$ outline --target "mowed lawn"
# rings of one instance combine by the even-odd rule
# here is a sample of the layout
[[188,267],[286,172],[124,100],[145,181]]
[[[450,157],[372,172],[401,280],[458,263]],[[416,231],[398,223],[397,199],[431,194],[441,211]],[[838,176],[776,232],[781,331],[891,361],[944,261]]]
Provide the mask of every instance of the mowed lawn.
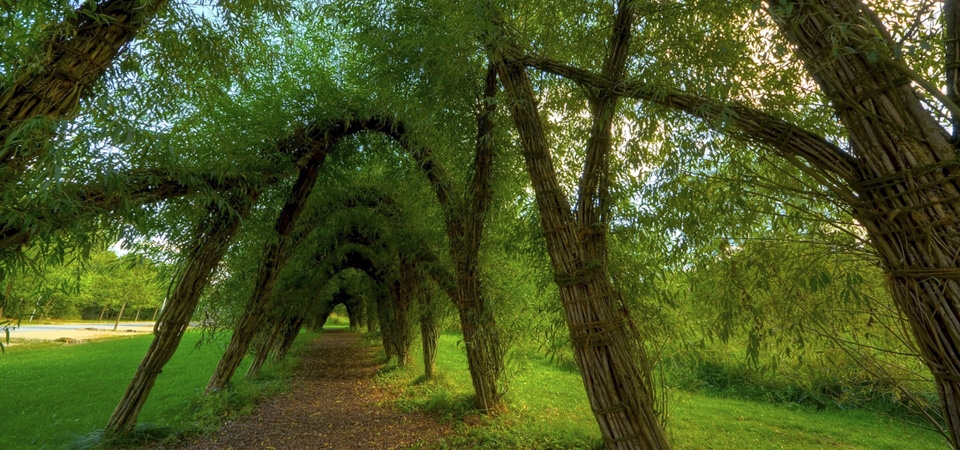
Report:
[[[56,449],[68,444],[80,436],[103,427],[123,393],[150,343],[153,335],[142,335],[74,345],[10,346],[0,359],[0,449]],[[177,427],[188,427],[193,415],[190,405],[204,388],[222,353],[222,344],[207,342],[197,349],[196,344],[200,338],[200,332],[188,332],[175,355],[163,370],[140,416],[140,421]],[[250,361],[245,361],[237,373],[241,377]]]
[[[669,395],[667,433],[675,449],[857,449],[924,450],[949,448],[944,439],[938,434],[864,410],[817,410],[812,408],[738,400],[682,391],[671,391]],[[510,410],[502,421],[481,420],[481,425],[470,431],[467,439],[451,442],[451,447],[468,445],[481,448],[601,448],[600,435],[590,410],[579,374],[574,371],[561,369],[539,357],[515,357],[507,370],[512,379],[506,396]],[[423,408],[452,411],[469,395],[471,385],[460,336],[443,335],[439,344],[437,366],[442,381],[432,386],[409,385],[406,401]],[[423,370],[418,368],[413,376],[385,375],[386,383],[408,383]]]
[[[75,345],[32,347],[10,347],[0,359],[0,404],[4,413],[0,417],[0,449],[57,449],[74,441],[77,437],[103,427],[151,340],[148,335]],[[676,449],[935,449],[948,447],[937,434],[906,425],[866,411],[817,410],[714,397],[689,392],[670,392],[668,433]],[[563,370],[538,357],[515,357],[510,365],[511,381],[507,397],[511,410],[497,420],[479,419],[479,426],[461,427],[462,435],[449,441],[449,448],[597,448],[600,440],[577,372]],[[177,354],[164,370],[141,416],[141,421],[189,429],[194,418],[193,402],[198,399],[223,350],[219,344],[209,343],[196,350],[199,333],[188,333]],[[471,385],[459,336],[443,335],[437,362],[442,382],[417,384],[406,401],[439,410],[455,410],[469,396]],[[385,372],[386,382],[407,383],[417,376],[416,371]],[[246,364],[237,372],[242,378]]]

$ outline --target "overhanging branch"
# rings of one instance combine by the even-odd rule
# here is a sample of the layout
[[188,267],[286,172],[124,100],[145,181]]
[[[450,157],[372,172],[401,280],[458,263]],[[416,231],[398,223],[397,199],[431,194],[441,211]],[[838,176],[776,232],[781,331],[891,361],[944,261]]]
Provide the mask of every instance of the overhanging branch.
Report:
[[[797,156],[808,162],[819,174],[818,179],[839,194],[852,199],[852,194],[843,186],[858,180],[857,164],[853,157],[815,133],[766,113],[742,104],[715,101],[677,90],[629,79],[614,82],[594,73],[567,65],[561,62],[537,56],[527,55],[521,60],[525,65],[566,78],[586,87],[604,89],[621,96],[649,102],[685,113],[704,120],[708,125],[722,132],[748,141],[769,146],[795,163]],[[813,173],[810,167],[799,167],[809,173]]]

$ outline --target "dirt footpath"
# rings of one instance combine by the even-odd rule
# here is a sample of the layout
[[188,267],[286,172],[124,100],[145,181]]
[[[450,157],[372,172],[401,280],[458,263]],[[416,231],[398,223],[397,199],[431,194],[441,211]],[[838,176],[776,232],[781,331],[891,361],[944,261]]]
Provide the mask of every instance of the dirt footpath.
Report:
[[290,392],[264,401],[249,415],[225,424],[217,434],[178,448],[187,449],[287,449],[294,450],[317,449],[396,449],[413,447],[426,448],[451,433],[450,427],[439,423],[435,417],[421,413],[402,413],[389,406],[390,394],[374,385],[373,377],[380,366],[374,360],[375,348],[362,345],[359,334],[337,330],[324,332],[319,339],[313,341],[302,355]]

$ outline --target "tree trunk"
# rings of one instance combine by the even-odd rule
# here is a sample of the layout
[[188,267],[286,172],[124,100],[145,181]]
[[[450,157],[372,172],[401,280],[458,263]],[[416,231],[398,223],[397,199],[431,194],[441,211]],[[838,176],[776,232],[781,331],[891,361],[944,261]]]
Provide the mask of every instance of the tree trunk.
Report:
[[364,310],[365,310],[366,320],[368,332],[373,333],[377,332],[380,328],[379,317],[379,308],[374,299],[363,299],[366,303]]
[[391,310],[391,306],[388,300],[378,297],[377,306],[378,319],[380,326],[380,335],[383,348],[384,348],[386,361],[389,361],[396,353],[395,339],[393,335],[394,329],[391,318],[392,314]]
[[97,323],[101,323],[107,307],[105,305],[102,307],[97,320]]
[[153,315],[151,321],[154,322],[155,322],[160,309],[159,307],[155,307]]
[[434,188],[444,213],[451,257],[454,263],[456,290],[454,300],[457,307],[466,350],[468,364],[475,393],[475,406],[483,412],[494,412],[503,408],[502,395],[498,388],[498,381],[503,368],[503,352],[496,320],[485,299],[478,273],[477,262],[483,235],[484,223],[492,196],[489,179],[494,155],[494,143],[493,134],[497,87],[495,66],[490,65],[487,71],[482,100],[477,117],[477,135],[475,141],[474,171],[465,197],[457,200],[454,196],[451,180],[424,150],[413,152]]
[[410,347],[412,342],[409,319],[409,310],[418,287],[419,281],[415,266],[412,262],[403,260],[403,257],[400,264],[400,278],[398,287],[395,297],[394,295],[395,303],[393,309],[393,319],[396,330],[395,334],[396,338],[398,361],[398,365],[402,367],[407,365]]
[[332,313],[335,306],[331,303],[325,303],[320,309],[317,315],[316,323],[319,328],[324,327],[329,317]]
[[[960,270],[956,258],[960,250],[960,189],[957,179],[957,153],[949,135],[930,114],[911,84],[915,77],[905,71],[886,41],[887,32],[880,23],[865,16],[867,6],[851,0],[824,0],[811,2],[788,2],[767,7],[783,34],[796,46],[796,52],[833,106],[849,135],[853,152],[857,158],[861,179],[852,186],[862,203],[853,205],[854,215],[866,229],[887,273],[894,300],[911,326],[921,355],[934,376],[952,446],[960,450]],[[948,73],[948,97],[956,98],[956,75]],[[955,46],[958,42],[948,42],[947,56],[956,60]],[[956,5],[948,5],[948,22],[955,22]],[[956,34],[956,23],[948,23],[948,33]],[[857,48],[857,52],[837,51],[836,48]],[[836,33],[832,30],[849,27],[850,32]]]
[[[111,416],[104,431],[107,436],[115,436],[127,434],[133,429],[138,415],[163,367],[174,354],[190,322],[202,292],[209,280],[211,274],[226,252],[239,227],[241,218],[220,209],[215,202],[210,208],[210,215],[199,224],[186,261],[158,322],[154,326],[154,338],[121,400]],[[234,207],[241,216],[246,214],[254,198],[244,197],[250,194],[240,193],[236,199],[239,204]]]
[[366,308],[366,304],[364,298],[354,299],[356,303],[354,307],[354,313],[356,317],[358,327],[358,331],[364,328],[368,328],[367,319]]
[[117,316],[113,330],[113,331],[117,331],[120,322],[127,303],[123,302],[121,306],[121,308]]
[[326,145],[333,145],[328,142],[314,142],[309,159],[299,172],[298,177],[277,219],[275,226],[275,239],[271,239],[264,251],[253,292],[239,321],[229,344],[208,383],[205,392],[210,393],[223,389],[227,384],[244,358],[251,340],[260,327],[262,320],[266,313],[277,275],[292,252],[291,234],[316,181],[326,153]]
[[[79,101],[104,74],[118,54],[165,4],[167,0],[106,0],[99,3],[87,1],[68,19],[53,28],[50,32],[51,37],[44,40],[37,54],[43,56],[35,63],[36,68],[14,68],[14,73],[22,73],[15,81],[0,92],[0,142],[7,141],[13,133],[18,137],[5,144],[0,152],[0,164],[7,170],[0,170],[5,179],[14,179],[30,162],[50,147],[42,144],[50,138],[56,121],[74,116]],[[31,120],[44,117],[49,120],[40,130],[21,129],[31,126]]]
[[356,309],[356,306],[350,302],[343,303],[347,310],[349,326],[350,331],[355,331],[359,329],[360,323]]
[[497,388],[499,378],[503,368],[503,358],[500,345],[499,335],[493,315],[487,306],[480,290],[480,284],[476,276],[476,268],[464,268],[461,263],[455,276],[458,284],[458,293],[457,304],[462,332],[475,395],[476,408],[486,412],[495,412],[503,407],[501,393]]
[[284,359],[299,333],[304,321],[303,317],[296,316],[290,318],[284,323],[284,327],[282,333],[282,337],[274,353],[275,362],[280,362]]
[[140,317],[140,312],[141,314],[142,307],[138,307],[136,312],[134,322],[138,322]]
[[428,291],[421,283],[417,297],[420,308],[420,325],[423,354],[424,376],[427,379],[432,379],[434,375],[437,345],[440,333],[438,324],[436,320],[436,315],[435,306]]
[[113,331],[117,331],[117,329],[120,325],[120,321],[123,317],[123,310],[127,308],[127,302],[123,302],[123,303],[120,307],[120,311],[117,315],[117,321],[113,323]]
[[251,378],[258,377],[264,363],[267,359],[271,350],[274,348],[275,342],[280,335],[286,321],[282,319],[278,319],[269,329],[269,330],[257,346],[255,356],[247,372],[246,376]]
[[0,321],[4,320],[4,311],[7,304],[12,293],[13,281],[8,281],[5,290],[2,303],[0,303]]
[[556,178],[529,78],[520,64],[504,62],[500,74],[505,88],[513,99],[511,107],[524,150],[526,166],[533,184],[546,240],[574,349],[574,353],[594,414],[609,448],[622,449],[665,449],[669,447],[653,406],[654,400],[642,348],[636,341],[631,320],[611,286],[603,263],[586,259],[571,216],[569,205]]
[[[652,383],[644,350],[628,312],[610,282],[606,267],[604,235],[607,227],[604,216],[612,117],[616,107],[616,97],[604,91],[591,100],[591,114],[593,121],[584,171],[580,181],[579,203],[576,212],[572,212],[566,196],[558,181],[530,80],[523,65],[510,58],[513,48],[503,48],[505,40],[499,40],[492,49],[493,59],[497,61],[501,80],[510,100],[510,109],[520,137],[526,167],[534,189],[547,249],[552,263],[577,361],[592,409],[608,449],[665,449],[669,446],[655,410]],[[604,74],[613,80],[622,79],[632,20],[629,1],[620,1],[609,53],[604,65]]]

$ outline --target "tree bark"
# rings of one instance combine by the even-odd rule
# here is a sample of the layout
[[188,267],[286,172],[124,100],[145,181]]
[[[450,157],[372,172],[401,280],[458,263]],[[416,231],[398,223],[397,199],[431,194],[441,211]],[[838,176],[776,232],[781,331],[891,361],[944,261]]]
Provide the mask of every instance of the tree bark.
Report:
[[281,339],[274,353],[275,362],[280,362],[284,359],[299,333],[304,323],[304,318],[299,316],[294,316],[285,321]]
[[377,303],[377,314],[380,327],[380,335],[385,354],[385,360],[389,361],[396,353],[395,339],[393,335],[394,329],[391,319],[392,314],[390,310],[391,306],[389,302],[382,298],[378,298]]
[[138,307],[136,312],[134,322],[138,322],[140,317],[140,312],[141,314],[142,307]]
[[608,447],[619,449],[664,449],[669,448],[653,407],[654,398],[641,346],[636,343],[631,319],[611,286],[603,263],[588,259],[579,241],[566,198],[550,192],[561,192],[547,147],[529,80],[519,64],[504,63],[501,74],[505,88],[515,98],[513,102],[514,119],[519,130],[528,172],[534,185],[544,233],[560,293],[575,355],[592,408]]
[[101,323],[107,307],[106,305],[102,306],[102,307],[97,320],[97,323]]
[[380,328],[378,308],[378,305],[374,299],[365,299],[364,301],[367,303],[365,307],[367,328],[368,328],[368,332],[373,333],[377,332]]
[[115,325],[114,326],[113,331],[117,331],[120,322],[122,318],[123,313],[125,309],[127,302],[123,302],[120,310],[115,321]]
[[440,333],[439,326],[436,319],[435,305],[428,291],[422,283],[418,283],[416,295],[420,311],[420,318],[419,316],[423,355],[424,375],[425,379],[432,379],[434,375],[437,345]]
[[351,313],[351,327],[354,320],[356,320],[357,328],[355,329],[360,330],[367,326],[366,320],[365,301],[362,297],[354,297],[353,299],[354,305]]
[[407,365],[409,353],[412,342],[409,319],[409,312],[413,299],[416,294],[418,280],[415,266],[411,261],[401,258],[400,269],[400,276],[393,309],[393,314],[397,352],[399,366],[403,367]]
[[[854,215],[866,229],[887,273],[894,300],[911,326],[921,355],[935,379],[952,447],[960,449],[960,270],[955,255],[960,254],[960,186],[957,182],[957,153],[948,133],[924,107],[911,82],[916,81],[882,37],[888,35],[882,24],[869,19],[867,6],[852,0],[821,0],[770,4],[767,9],[783,33],[796,47],[796,52],[826,97],[830,100],[849,135],[852,148],[858,162],[860,179],[852,186],[862,200],[854,205]],[[956,85],[955,75],[949,75],[948,95],[954,98]],[[955,58],[949,47],[957,45],[955,36],[948,36],[948,54]],[[849,28],[849,33],[834,33],[840,27]],[[836,50],[857,47],[857,53]]]
[[[956,104],[960,104],[960,6],[956,0],[945,0],[942,12],[942,19],[944,23],[945,39],[944,67],[946,86],[946,93],[949,99]],[[952,140],[956,146],[960,142],[960,118],[955,114],[951,114]]]
[[494,115],[496,111],[497,75],[495,67],[491,64],[486,73],[483,92],[477,114],[477,135],[475,142],[474,172],[466,195],[458,200],[454,195],[452,183],[449,176],[432,159],[426,149],[421,148],[412,152],[433,186],[444,213],[451,257],[454,263],[456,290],[454,301],[457,307],[474,391],[476,407],[485,412],[495,412],[503,408],[502,394],[498,388],[499,378],[503,369],[503,351],[496,320],[483,294],[478,265],[479,251],[483,236],[486,214],[492,197],[490,179],[494,154]]
[[[520,138],[526,167],[533,186],[549,255],[551,259],[577,361],[592,409],[608,448],[621,449],[665,449],[669,446],[655,410],[652,383],[644,350],[628,312],[612,286],[606,270],[606,185],[609,174],[609,158],[612,120],[617,104],[617,95],[608,91],[594,92],[591,101],[592,130],[587,145],[587,156],[580,182],[577,211],[573,213],[557,178],[531,82],[502,28],[491,49],[493,60],[497,62],[502,84],[510,99],[510,107]],[[632,6],[629,0],[618,2],[617,14],[603,71],[605,77],[616,81],[623,77],[633,18]]]
[[291,253],[291,234],[316,181],[331,142],[320,141],[314,143],[308,159],[300,170],[299,175],[275,224],[275,237],[266,246],[254,290],[240,319],[225,352],[207,385],[205,392],[210,393],[223,389],[229,381],[243,359],[252,338],[259,328],[267,310],[269,301],[277,275]]
[[283,330],[285,321],[281,318],[276,320],[273,325],[268,330],[256,347],[256,352],[253,360],[246,374],[247,377],[254,378],[258,376],[264,364],[268,357],[270,352],[274,347]]
[[121,400],[112,414],[103,432],[108,436],[117,436],[129,433],[134,427],[139,413],[164,366],[174,354],[189,324],[203,290],[208,283],[210,276],[226,252],[239,227],[241,216],[245,215],[256,196],[240,192],[235,200],[238,204],[234,206],[236,214],[221,209],[215,201],[211,206],[209,216],[199,224],[186,261],[177,279],[175,287],[154,327],[154,338]]
[[[79,101],[103,75],[119,53],[160,9],[166,5],[167,0],[106,0],[99,3],[87,1],[68,19],[56,26],[50,33],[51,38],[44,40],[38,54],[44,56],[33,64],[36,68],[18,68],[18,77],[0,93],[0,180],[13,180],[31,161],[45,152],[48,147],[42,144],[52,135],[52,121],[73,117]],[[39,117],[49,122],[38,132],[30,126],[31,122]]]

